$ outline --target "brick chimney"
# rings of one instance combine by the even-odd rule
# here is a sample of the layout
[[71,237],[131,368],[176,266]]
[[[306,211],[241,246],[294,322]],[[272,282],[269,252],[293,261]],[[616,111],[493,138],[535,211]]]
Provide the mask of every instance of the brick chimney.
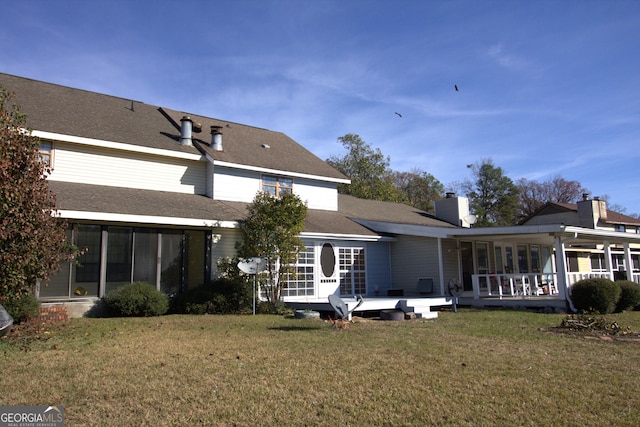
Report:
[[598,197],[591,199],[589,194],[585,193],[584,192],[582,200],[577,202],[578,220],[579,226],[586,228],[594,229],[598,228],[599,220],[607,221],[607,213],[606,202]]

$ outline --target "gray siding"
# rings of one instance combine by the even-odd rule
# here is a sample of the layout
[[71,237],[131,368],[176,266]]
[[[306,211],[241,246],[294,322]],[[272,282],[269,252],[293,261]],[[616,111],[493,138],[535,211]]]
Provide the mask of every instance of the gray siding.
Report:
[[431,238],[411,236],[398,236],[397,241],[391,244],[391,263],[393,288],[402,289],[409,293],[416,292],[417,281],[419,277],[432,277],[437,284],[439,276],[438,245],[438,240],[435,238]]
[[390,250],[390,242],[377,242],[375,243],[368,243],[366,247],[367,288],[368,295],[372,296],[376,296],[376,288],[379,296],[386,296],[387,290],[391,288],[391,279]]

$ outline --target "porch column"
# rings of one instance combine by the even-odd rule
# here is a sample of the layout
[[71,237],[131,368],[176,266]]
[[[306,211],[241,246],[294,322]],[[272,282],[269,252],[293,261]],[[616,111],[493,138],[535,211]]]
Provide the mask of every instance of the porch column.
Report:
[[442,242],[442,238],[437,238],[438,260],[439,275],[440,289],[440,295],[447,295],[445,294],[444,281],[444,268],[443,263]]
[[561,299],[567,299],[568,277],[567,272],[567,268],[565,248],[560,236],[556,236],[554,244],[555,248],[556,258],[556,282],[557,290]]
[[604,246],[604,249],[605,267],[609,275],[609,279],[613,281],[614,277],[612,267],[612,258],[610,244],[607,240],[603,242]]
[[630,246],[630,242],[625,242],[624,245],[624,255],[625,259],[626,271],[627,280],[632,281],[633,281],[633,262],[631,254]]

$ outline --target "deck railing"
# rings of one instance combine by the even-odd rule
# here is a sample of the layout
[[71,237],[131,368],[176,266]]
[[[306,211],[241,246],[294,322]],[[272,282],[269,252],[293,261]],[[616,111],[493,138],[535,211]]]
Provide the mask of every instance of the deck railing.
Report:
[[597,278],[603,278],[611,280],[615,280],[614,279],[613,273],[605,272],[587,272],[589,273],[584,272],[580,273],[581,272],[567,272],[568,282],[568,287],[570,287],[577,282],[584,279]]
[[534,296],[549,296],[558,295],[558,291],[556,285],[557,281],[555,273],[535,273],[513,274],[502,274],[490,273],[488,274],[477,274],[472,276],[473,293],[474,299],[478,299],[482,297],[520,297],[524,298]]
[[[509,298],[518,297],[526,298],[530,297],[549,296],[551,297],[560,295],[557,288],[557,273],[551,273],[498,274],[493,273],[486,274],[476,274],[472,276],[473,295],[474,299],[489,297]],[[614,273],[606,272],[570,272],[566,274],[568,281],[567,286],[568,290],[572,285],[581,280],[591,278],[603,278],[614,280]],[[637,273],[633,272],[633,281],[640,284],[640,272]]]

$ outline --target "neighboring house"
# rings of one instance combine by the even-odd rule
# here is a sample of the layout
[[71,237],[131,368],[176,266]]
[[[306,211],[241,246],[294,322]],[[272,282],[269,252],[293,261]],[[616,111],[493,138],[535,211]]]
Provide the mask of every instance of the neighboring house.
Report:
[[[50,187],[56,195],[58,214],[69,222],[68,237],[79,247],[88,249],[75,263],[68,263],[47,283],[40,283],[37,295],[44,303],[68,305],[72,315],[80,315],[109,291],[132,281],[146,281],[170,295],[217,277],[217,260],[236,255],[236,243],[241,237],[237,226],[257,192],[266,191],[276,196],[293,191],[309,208],[302,237],[306,247],[295,265],[299,273],[283,292],[285,301],[295,307],[327,308],[327,296],[334,293],[347,298],[360,294],[367,300],[359,310],[398,308],[428,315],[430,306],[452,304],[451,292],[468,304],[529,305],[564,309],[570,303],[568,290],[574,278],[570,278],[566,255],[576,245],[588,245],[608,259],[609,247],[620,247],[628,266],[639,259],[631,244],[640,243],[640,235],[591,228],[569,222],[537,223],[545,214],[541,213],[519,227],[471,228],[468,200],[451,194],[435,203],[435,216],[403,204],[358,199],[337,193],[338,184],[350,183],[348,178],[282,133],[146,104],[142,102],[75,89],[0,73],[0,85],[16,93],[16,102],[27,116],[27,125],[41,140],[41,157],[51,164]],[[600,274],[614,274],[610,262]]]
[[[591,198],[588,194],[584,194],[582,199],[575,204],[547,202],[529,217],[522,221],[522,225],[552,224],[557,223],[614,233],[614,235],[621,233],[640,234],[640,219],[618,213],[607,209],[607,205],[605,201],[598,198]],[[636,244],[630,246],[631,251],[629,261],[625,257],[624,245],[609,245],[608,247],[611,252],[611,260],[606,256],[604,242],[573,246],[567,250],[568,271],[573,272],[588,272],[601,273],[613,270],[615,278],[627,279],[626,272],[640,273],[640,246]],[[610,261],[612,265],[606,265]]]

